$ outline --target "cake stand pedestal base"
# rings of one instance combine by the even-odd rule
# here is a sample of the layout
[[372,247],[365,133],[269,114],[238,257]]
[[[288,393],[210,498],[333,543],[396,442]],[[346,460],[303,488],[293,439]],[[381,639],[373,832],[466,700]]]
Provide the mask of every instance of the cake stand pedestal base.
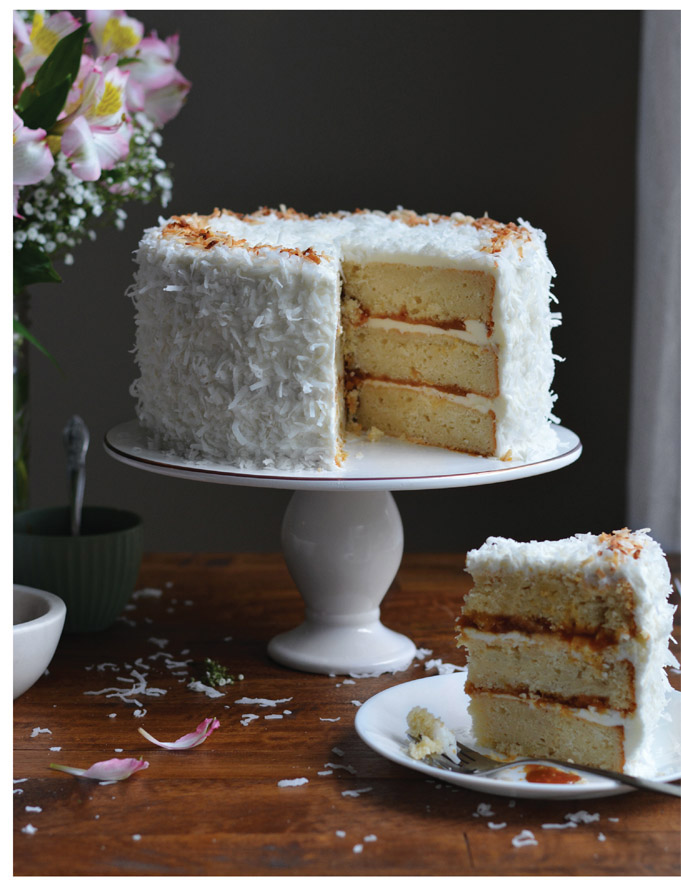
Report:
[[399,568],[403,550],[403,527],[397,506],[390,491],[363,491],[344,493],[316,491],[295,491],[286,511],[282,527],[282,545],[286,563],[305,604],[305,621],[295,629],[272,638],[267,651],[275,661],[295,669],[328,674],[377,674],[406,668],[414,658],[416,647],[410,639],[387,628],[380,622],[379,607]]
[[380,620],[379,607],[400,566],[403,548],[402,520],[391,492],[466,487],[528,478],[563,468],[579,458],[583,447],[577,435],[563,426],[554,427],[556,452],[542,460],[523,462],[502,462],[387,438],[371,442],[357,435],[346,440],[346,457],[342,470],[296,471],[252,470],[204,460],[189,460],[150,446],[145,430],[134,420],[112,428],[105,438],[105,449],[114,458],[133,467],[166,476],[231,485],[294,490],[282,526],[282,544],[286,563],[305,603],[305,619],[298,627],[272,638],[267,648],[273,660],[294,669],[327,674],[376,674],[408,668],[416,653],[412,640],[385,627]]

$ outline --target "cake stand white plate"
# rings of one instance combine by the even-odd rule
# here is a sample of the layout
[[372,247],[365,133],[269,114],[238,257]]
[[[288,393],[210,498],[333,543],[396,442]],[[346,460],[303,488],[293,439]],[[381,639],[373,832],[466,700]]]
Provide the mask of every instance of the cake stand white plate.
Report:
[[292,630],[274,637],[267,646],[272,659],[294,669],[331,674],[374,674],[405,669],[415,656],[415,646],[409,638],[384,627],[379,618],[380,604],[398,571],[403,549],[403,530],[400,515],[391,492],[481,485],[531,477],[566,467],[579,458],[582,448],[579,438],[567,428],[557,427],[558,448],[555,456],[536,462],[502,462],[386,438],[372,443],[360,437],[351,437],[346,446],[347,458],[341,470],[301,471],[245,470],[202,460],[187,460],[149,446],[146,435],[136,420],[113,427],[105,437],[105,449],[114,458],[129,465],[162,475],[226,484],[294,490],[282,524],[282,545],[286,563],[306,605],[304,622]]
[[[477,747],[470,733],[471,720],[467,710],[468,698],[464,691],[466,672],[431,676],[396,685],[373,696],[360,707],[355,718],[355,727],[362,740],[379,754],[403,766],[461,787],[496,795],[537,799],[568,800],[611,796],[631,791],[631,787],[591,773],[580,773],[580,781],[573,784],[548,784],[528,782],[524,777],[523,765],[481,777],[434,768],[423,761],[411,758],[407,752],[407,715],[414,706],[425,707],[436,716],[466,744]],[[655,732],[654,751],[660,767],[652,778],[660,781],[673,781],[681,777],[681,693],[674,691],[667,709],[670,719],[663,719]]]

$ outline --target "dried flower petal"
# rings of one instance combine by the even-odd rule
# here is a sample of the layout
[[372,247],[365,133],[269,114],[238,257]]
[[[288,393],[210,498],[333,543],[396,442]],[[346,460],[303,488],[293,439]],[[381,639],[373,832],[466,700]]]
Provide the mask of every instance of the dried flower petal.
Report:
[[200,724],[194,732],[185,735],[172,742],[165,742],[157,740],[142,728],[138,729],[139,733],[155,745],[170,750],[182,750],[192,748],[201,744],[216,729],[220,726],[219,722],[217,718],[207,718]]
[[146,769],[150,764],[146,761],[130,758],[114,758],[109,760],[95,763],[86,770],[59,764],[49,764],[50,768],[68,773],[75,776],[93,779],[103,782],[114,782],[124,780],[139,770]]

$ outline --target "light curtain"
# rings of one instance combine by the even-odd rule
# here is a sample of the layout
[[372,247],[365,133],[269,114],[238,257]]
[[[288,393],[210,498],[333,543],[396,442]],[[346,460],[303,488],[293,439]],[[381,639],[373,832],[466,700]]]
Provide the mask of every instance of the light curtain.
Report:
[[641,61],[638,128],[636,261],[632,375],[628,467],[628,523],[631,528],[649,527],[653,536],[668,553],[681,551],[681,204],[680,176],[681,166],[681,66],[680,61],[681,11],[645,11],[642,15]]

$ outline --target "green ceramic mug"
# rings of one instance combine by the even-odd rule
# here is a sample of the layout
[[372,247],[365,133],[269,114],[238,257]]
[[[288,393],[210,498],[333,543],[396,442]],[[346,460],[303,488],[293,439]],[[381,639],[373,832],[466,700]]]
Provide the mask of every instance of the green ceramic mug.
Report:
[[14,515],[14,582],[52,592],[65,602],[67,609],[64,631],[73,633],[99,631],[111,625],[128,602],[137,580],[143,551],[143,530],[141,518],[132,512],[105,507],[85,506],[83,510],[80,536],[72,537],[70,530],[70,512],[68,506],[24,511]]

